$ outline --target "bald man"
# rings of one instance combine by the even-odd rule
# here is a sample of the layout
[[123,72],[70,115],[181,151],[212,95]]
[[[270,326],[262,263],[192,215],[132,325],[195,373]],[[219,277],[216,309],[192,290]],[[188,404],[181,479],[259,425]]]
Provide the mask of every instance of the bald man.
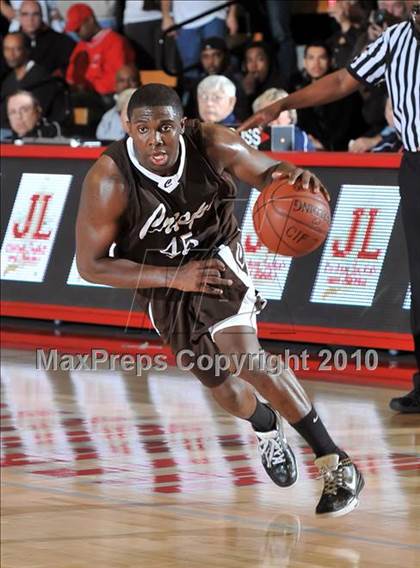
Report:
[[24,90],[32,92],[36,97],[40,103],[44,115],[50,120],[57,120],[59,123],[63,118],[63,113],[65,109],[65,101],[62,87],[51,76],[44,68],[33,61],[30,55],[30,43],[28,37],[22,32],[14,32],[6,35],[3,41],[3,52],[4,58],[8,66],[11,70],[4,80],[1,86],[1,111],[2,127],[8,124],[5,102],[8,96],[20,90]]
[[42,65],[47,72],[57,74],[64,76],[69,60],[71,54],[76,44],[67,34],[58,33],[50,28],[43,20],[41,7],[38,1],[30,0],[24,0],[21,5],[18,14],[20,26],[20,30],[26,35],[30,42],[30,53],[31,59],[40,65]]

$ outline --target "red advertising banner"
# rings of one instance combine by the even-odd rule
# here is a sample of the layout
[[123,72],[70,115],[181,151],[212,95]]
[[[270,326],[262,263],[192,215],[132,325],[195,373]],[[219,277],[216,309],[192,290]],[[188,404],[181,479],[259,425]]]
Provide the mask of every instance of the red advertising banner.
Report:
[[17,193],[1,250],[1,278],[5,280],[14,280],[30,282],[42,282],[48,264],[72,178],[72,175],[23,173]]
[[360,306],[371,306],[377,287],[394,224],[400,200],[398,187],[369,185],[342,185],[333,217],[332,224],[323,252],[311,298],[311,302]]
[[242,224],[242,241],[246,258],[248,269],[255,286],[262,294],[266,299],[281,300],[291,264],[292,258],[272,253],[263,245],[256,235],[253,223],[252,214],[253,208],[259,194],[258,190],[252,189],[250,194]]

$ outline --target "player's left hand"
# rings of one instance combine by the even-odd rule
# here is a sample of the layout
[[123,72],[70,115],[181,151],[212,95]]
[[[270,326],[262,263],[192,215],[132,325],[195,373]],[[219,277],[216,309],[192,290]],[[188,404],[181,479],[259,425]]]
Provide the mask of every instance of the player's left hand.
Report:
[[329,193],[317,176],[308,170],[304,170],[286,162],[282,162],[279,169],[272,173],[272,178],[275,179],[288,176],[288,182],[293,186],[297,181],[301,182],[296,185],[296,189],[309,190],[313,193],[322,193],[328,202],[331,200]]

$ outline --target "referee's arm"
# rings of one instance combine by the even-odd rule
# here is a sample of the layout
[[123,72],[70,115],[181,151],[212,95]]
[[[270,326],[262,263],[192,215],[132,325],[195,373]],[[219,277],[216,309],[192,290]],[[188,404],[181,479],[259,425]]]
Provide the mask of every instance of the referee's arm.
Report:
[[358,56],[352,62],[349,66],[327,75],[306,87],[278,101],[256,113],[239,126],[238,130],[241,131],[258,126],[264,126],[276,118],[283,110],[298,109],[326,104],[344,98],[359,89],[361,83],[367,84],[371,86],[382,80],[385,73],[387,48],[385,35],[383,33],[376,41],[371,44]]
[[253,115],[238,127],[239,132],[256,127],[262,127],[266,125],[277,118],[280,113],[285,110],[305,108],[329,103],[341,99],[354,92],[360,87],[360,81],[355,78],[347,69],[343,68],[320,79],[308,86],[266,107]]

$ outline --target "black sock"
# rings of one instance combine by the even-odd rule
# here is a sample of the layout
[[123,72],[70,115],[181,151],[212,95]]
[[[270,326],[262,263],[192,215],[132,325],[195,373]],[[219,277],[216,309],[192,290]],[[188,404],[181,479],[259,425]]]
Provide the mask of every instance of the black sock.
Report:
[[257,403],[255,411],[247,420],[251,423],[252,427],[258,432],[268,432],[274,430],[276,425],[276,416],[272,409],[268,405],[261,403],[257,398]]
[[347,457],[347,454],[338,448],[328,433],[323,423],[319,417],[315,409],[312,407],[311,411],[302,419],[296,423],[290,424],[305,440],[314,452],[317,458],[329,454],[338,454],[342,458]]

